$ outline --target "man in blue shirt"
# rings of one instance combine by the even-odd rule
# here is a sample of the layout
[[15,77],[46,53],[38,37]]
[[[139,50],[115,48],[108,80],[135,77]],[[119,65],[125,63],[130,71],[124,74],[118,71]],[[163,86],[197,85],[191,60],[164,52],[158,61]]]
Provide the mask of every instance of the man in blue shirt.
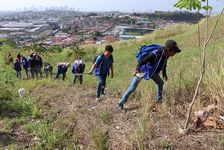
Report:
[[112,57],[113,47],[111,45],[107,45],[105,48],[105,49],[104,53],[98,56],[97,57],[94,63],[91,68],[91,70],[87,73],[91,74],[95,73],[93,74],[97,77],[98,85],[97,83],[96,96],[96,100],[99,101],[102,94],[104,95],[104,90],[106,85],[106,81],[107,75],[109,75],[111,70],[111,77],[112,79],[114,75],[113,70],[113,55]]

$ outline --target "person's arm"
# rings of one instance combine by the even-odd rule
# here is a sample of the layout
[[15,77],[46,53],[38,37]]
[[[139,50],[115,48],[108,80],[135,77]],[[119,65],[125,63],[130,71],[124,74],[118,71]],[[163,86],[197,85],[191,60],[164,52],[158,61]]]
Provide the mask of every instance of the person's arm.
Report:
[[162,75],[164,80],[167,81],[168,79],[168,77],[166,73],[167,61],[166,61],[162,70]]
[[89,74],[93,74],[93,70],[96,68],[97,64],[95,63],[94,63],[91,68],[89,72],[87,73]]
[[133,75],[135,75],[140,72],[140,70],[141,66],[149,62],[150,63],[152,64],[152,62],[153,64],[156,58],[156,55],[152,53],[150,54],[144,58],[143,58],[141,62],[138,63],[134,72]]
[[42,68],[43,67],[42,58],[39,56],[38,55],[39,59],[40,67]]
[[93,74],[93,70],[100,64],[102,60],[101,56],[98,56],[96,59],[95,63],[93,64],[89,72],[87,73],[89,74]]
[[112,62],[110,69],[111,69],[111,78],[115,77],[114,76],[113,65],[113,64]]

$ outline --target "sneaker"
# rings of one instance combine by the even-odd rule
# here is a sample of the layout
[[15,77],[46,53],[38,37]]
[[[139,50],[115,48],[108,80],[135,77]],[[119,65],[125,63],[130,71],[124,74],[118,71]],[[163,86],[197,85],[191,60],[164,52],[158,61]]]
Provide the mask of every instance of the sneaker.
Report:
[[157,105],[160,105],[164,102],[161,100],[159,100],[155,102]]
[[101,94],[101,98],[105,98],[105,94]]
[[124,109],[123,104],[118,104],[117,107],[118,110],[123,110]]
[[96,98],[96,102],[98,102],[102,100],[100,99],[102,98],[98,97]]

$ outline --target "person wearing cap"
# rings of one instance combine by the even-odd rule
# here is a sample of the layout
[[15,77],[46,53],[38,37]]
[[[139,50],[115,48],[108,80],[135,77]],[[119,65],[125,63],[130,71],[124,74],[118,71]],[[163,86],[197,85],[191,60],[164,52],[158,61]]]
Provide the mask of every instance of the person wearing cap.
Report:
[[[157,90],[156,103],[162,103],[162,97],[164,81],[163,80],[167,81],[168,77],[166,73],[167,60],[171,57],[175,55],[176,53],[180,53],[181,51],[178,47],[177,42],[173,40],[167,40],[164,47],[162,46],[153,52],[144,57],[137,65],[133,75],[134,76],[131,83],[119,101],[117,107],[119,110],[123,110],[124,105],[127,101],[129,96],[133,93],[139,84],[142,79],[144,78],[147,80],[151,79],[155,82],[157,86]],[[162,79],[159,75],[162,70]],[[143,73],[143,76],[138,75]],[[152,67],[152,66],[156,66],[157,67]]]

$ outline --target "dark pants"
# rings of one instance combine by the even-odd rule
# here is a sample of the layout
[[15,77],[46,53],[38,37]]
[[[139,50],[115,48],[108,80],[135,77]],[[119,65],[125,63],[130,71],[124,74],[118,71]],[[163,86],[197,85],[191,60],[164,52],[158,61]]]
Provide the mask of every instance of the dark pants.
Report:
[[24,68],[25,73],[26,77],[27,79],[28,77],[28,68]]
[[30,68],[32,80],[33,79],[35,78],[35,74],[37,74],[35,68],[33,67]]
[[77,77],[80,82],[81,85],[83,81],[83,75],[74,75],[73,83],[75,84]]
[[107,75],[100,75],[95,77],[97,77],[98,84],[97,85],[96,94],[97,98],[100,98],[100,95],[103,94],[104,94],[105,87],[106,85],[106,81]]
[[35,66],[36,77],[37,79],[38,75],[39,73],[41,78],[42,78],[42,75],[41,66]]
[[62,74],[62,80],[64,80],[66,76],[66,71],[64,71],[58,70],[54,79],[55,80],[60,76],[58,75]]
[[52,76],[52,71],[50,71],[47,69],[44,70],[45,72],[46,77],[50,76],[48,75]]
[[21,71],[20,70],[16,70],[16,74],[17,78],[21,78]]

